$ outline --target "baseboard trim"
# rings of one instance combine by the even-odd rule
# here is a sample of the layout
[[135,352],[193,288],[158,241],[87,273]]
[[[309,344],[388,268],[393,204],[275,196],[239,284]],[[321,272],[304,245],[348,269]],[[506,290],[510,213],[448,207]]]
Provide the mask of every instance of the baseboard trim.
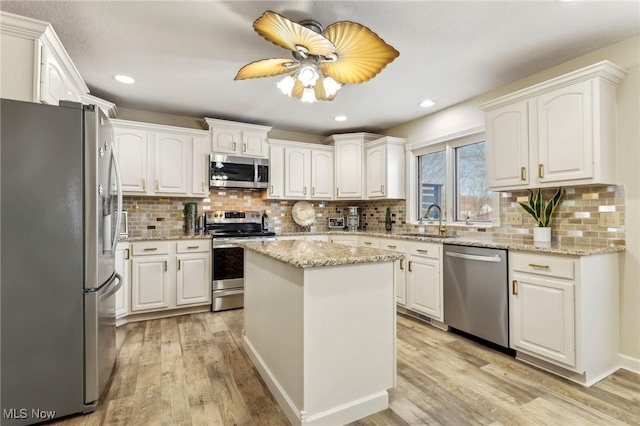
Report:
[[116,327],[129,323],[134,322],[142,321],[165,318],[189,314],[202,313],[211,311],[211,303],[207,304],[167,310],[153,311],[149,312],[133,313],[116,319]]
[[619,360],[620,368],[630,371],[637,374],[640,374],[640,359],[621,354],[619,354]]

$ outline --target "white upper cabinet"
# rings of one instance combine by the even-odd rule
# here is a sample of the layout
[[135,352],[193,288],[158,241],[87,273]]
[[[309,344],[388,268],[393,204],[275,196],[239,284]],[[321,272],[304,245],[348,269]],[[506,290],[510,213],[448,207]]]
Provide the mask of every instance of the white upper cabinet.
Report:
[[366,158],[365,166],[366,170],[366,188],[367,198],[372,199],[378,198],[395,199],[401,199],[405,198],[405,148],[406,140],[400,138],[384,137],[382,138],[365,144]]
[[270,164],[270,186],[267,194],[268,198],[291,199],[320,199],[331,200],[333,192],[333,147],[324,145],[278,140],[271,139],[270,144],[271,153]]
[[4,12],[0,12],[0,97],[9,99],[58,105],[59,101],[64,100],[80,102],[82,94],[88,94],[89,90],[56,34],[52,27],[49,23]]
[[349,134],[339,134],[328,137],[322,142],[334,146],[334,160],[335,194],[335,199],[345,199],[356,200],[365,198],[365,143],[380,139],[382,135],[371,134],[367,133],[353,133]]
[[269,149],[267,135],[272,127],[208,118],[204,118],[211,135],[213,153],[217,153],[235,155],[253,157],[268,158],[269,154]]
[[606,60],[587,67],[483,104],[480,108],[486,112],[486,132],[488,151],[488,178],[490,187],[497,190],[591,184],[616,184],[616,85],[626,76],[626,71]]
[[155,135],[155,159],[154,163],[155,169],[155,193],[160,194],[184,194],[188,193],[188,188],[187,184],[190,158],[188,154],[190,138],[186,135],[181,134],[165,133],[156,132]]
[[133,195],[164,196],[203,196],[208,194],[208,157],[212,143],[208,131],[111,119],[123,183],[123,193]]

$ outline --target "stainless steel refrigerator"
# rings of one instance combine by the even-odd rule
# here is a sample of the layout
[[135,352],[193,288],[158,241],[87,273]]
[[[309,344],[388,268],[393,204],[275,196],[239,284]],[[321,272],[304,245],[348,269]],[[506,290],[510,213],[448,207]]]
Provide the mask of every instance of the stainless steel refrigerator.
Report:
[[119,175],[109,122],[97,107],[68,102],[53,106],[2,99],[0,103],[0,258],[0,339],[1,425],[31,424],[76,413],[85,413],[94,411],[114,369],[116,351],[115,332],[115,293],[121,285],[120,277],[115,272],[114,256],[121,214],[121,196]]

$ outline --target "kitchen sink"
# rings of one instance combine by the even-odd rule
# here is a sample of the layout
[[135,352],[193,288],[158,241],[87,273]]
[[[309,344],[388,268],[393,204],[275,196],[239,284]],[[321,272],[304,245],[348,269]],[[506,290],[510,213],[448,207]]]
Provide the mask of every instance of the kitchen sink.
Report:
[[402,233],[397,235],[410,236],[420,237],[431,238],[454,238],[458,236],[456,235],[446,235],[448,234],[442,235],[427,233]]

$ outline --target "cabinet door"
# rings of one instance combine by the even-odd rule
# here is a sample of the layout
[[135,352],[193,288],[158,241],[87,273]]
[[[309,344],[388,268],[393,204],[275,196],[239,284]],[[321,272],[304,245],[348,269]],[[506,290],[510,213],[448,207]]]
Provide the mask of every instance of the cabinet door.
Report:
[[421,313],[438,320],[442,320],[441,298],[442,292],[442,288],[440,278],[440,262],[435,260],[430,260],[421,258],[414,256],[409,256],[407,278],[407,307]]
[[352,141],[337,141],[335,145],[336,167],[335,173],[336,181],[336,198],[353,199],[361,199],[363,195],[362,185],[363,186],[362,168],[363,162],[362,141],[358,140]]
[[538,178],[540,182],[560,182],[566,180],[593,178],[593,152],[594,148],[593,131],[592,81],[586,81],[547,93],[536,98],[538,117]]
[[53,105],[58,105],[60,100],[64,100],[67,99],[67,78],[61,66],[45,45],[41,49],[43,68],[42,86],[40,98],[42,103]]
[[155,184],[154,189],[156,194],[182,194],[187,195],[188,191],[187,184],[189,157],[188,159],[188,148],[189,140],[188,136],[163,133],[155,133]]
[[488,112],[485,117],[487,148],[487,168],[488,184],[490,188],[511,188],[528,187],[530,170],[529,169],[529,119],[528,115],[529,107],[527,100]]
[[285,171],[284,156],[284,147],[280,145],[276,145],[272,144],[270,147],[269,172],[269,181],[268,198],[283,198],[284,194]]
[[370,198],[376,198],[385,197],[386,171],[387,164],[386,159],[386,146],[379,146],[372,148],[366,150],[366,174],[367,178],[366,180],[367,196]]
[[211,151],[211,141],[209,135],[204,136],[193,137],[192,143],[191,160],[191,194],[199,196],[206,196],[209,192],[209,155]]
[[211,262],[209,253],[197,253],[193,254],[177,255],[177,305],[204,304],[211,302]]
[[161,309],[170,307],[169,298],[169,287],[170,283],[168,272],[169,256],[143,256],[132,258],[131,301],[131,311],[139,311],[153,309]]
[[311,151],[307,149],[288,147],[284,147],[285,183],[284,196],[289,198],[304,199],[309,197],[310,189],[310,159]]
[[575,366],[576,361],[575,352],[574,282],[565,282],[558,280],[544,279],[521,274],[514,274],[510,299],[510,330],[511,348],[516,349],[521,349],[570,366]]
[[136,193],[146,193],[147,165],[147,151],[148,147],[147,132],[142,130],[118,129],[114,127],[114,139],[120,167],[122,182],[123,192]]
[[115,295],[116,300],[115,301],[116,317],[119,318],[125,316],[129,313],[129,295],[130,287],[129,283],[130,251],[128,243],[118,243],[115,254],[115,270],[122,278],[122,285]]
[[260,132],[242,131],[242,154],[247,156],[256,157],[260,157],[264,158],[268,157],[268,144],[266,134]]
[[334,157],[333,152],[327,151],[311,151],[311,198],[318,199],[332,199],[334,184],[334,171],[333,167],[334,163]]
[[213,153],[225,153],[236,154],[241,152],[242,140],[242,133],[240,129],[217,128],[211,128],[212,142]]

